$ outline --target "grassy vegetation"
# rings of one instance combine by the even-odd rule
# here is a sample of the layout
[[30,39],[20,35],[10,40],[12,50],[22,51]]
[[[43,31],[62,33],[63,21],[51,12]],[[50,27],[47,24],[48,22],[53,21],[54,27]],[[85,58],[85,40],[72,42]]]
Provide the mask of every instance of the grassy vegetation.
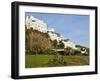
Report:
[[47,55],[49,54],[45,55],[47,54],[43,55],[40,55],[36,54],[38,55],[26,54],[25,59],[25,67],[28,68],[32,68],[36,67],[34,68],[39,67],[49,67],[56,66],[54,67],[59,66],[71,66],[84,65],[88,65],[89,63],[89,56],[85,56],[79,55],[81,56],[76,55],[72,56],[74,55],[67,56],[63,56],[59,55],[61,61],[62,56],[64,61],[65,61],[64,65],[63,65],[59,63],[60,61],[55,62],[57,61],[53,61],[53,60],[55,57],[55,55]]
[[43,67],[47,62],[53,58],[53,56],[51,55],[26,55],[26,60],[25,58],[26,64],[26,68],[39,67]]

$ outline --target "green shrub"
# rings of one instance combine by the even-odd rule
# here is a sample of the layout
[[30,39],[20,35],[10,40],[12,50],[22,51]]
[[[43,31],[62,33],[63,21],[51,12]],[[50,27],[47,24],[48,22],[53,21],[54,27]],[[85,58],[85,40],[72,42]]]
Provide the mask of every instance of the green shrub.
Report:
[[67,65],[67,63],[64,59],[64,56],[62,55],[57,54],[55,55],[54,55],[53,59],[48,62],[47,65],[52,66],[62,66]]
[[74,56],[75,55],[81,55],[81,51],[75,50]]
[[51,49],[46,49],[44,52],[44,54],[48,54],[53,55],[57,54],[57,52]]
[[64,55],[73,55],[74,54],[74,50],[70,47],[68,47],[64,49]]

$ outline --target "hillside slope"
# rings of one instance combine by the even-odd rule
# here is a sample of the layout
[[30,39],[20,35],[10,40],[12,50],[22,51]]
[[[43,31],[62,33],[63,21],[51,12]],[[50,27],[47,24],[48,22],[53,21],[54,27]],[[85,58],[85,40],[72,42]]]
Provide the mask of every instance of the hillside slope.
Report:
[[52,41],[51,43],[50,38],[47,33],[42,33],[38,31],[32,29],[32,28],[30,29],[26,29],[25,33],[26,35],[26,42],[25,40],[26,46],[25,44],[26,48],[26,52],[31,52],[35,49],[37,49],[39,52],[39,50],[43,50],[47,49],[52,48]]

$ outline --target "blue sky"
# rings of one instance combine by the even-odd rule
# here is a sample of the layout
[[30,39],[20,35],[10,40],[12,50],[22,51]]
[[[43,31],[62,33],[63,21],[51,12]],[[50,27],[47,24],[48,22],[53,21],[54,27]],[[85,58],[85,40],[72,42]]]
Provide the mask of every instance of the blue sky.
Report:
[[75,42],[77,44],[83,45],[84,46],[89,47],[89,16],[87,15],[80,15],[66,14],[60,14],[42,13],[27,12],[26,11],[25,16],[29,16],[31,15],[39,19],[44,21],[46,24],[47,22],[47,26],[51,28],[54,28],[56,32],[60,33],[62,35],[66,38],[68,38]]

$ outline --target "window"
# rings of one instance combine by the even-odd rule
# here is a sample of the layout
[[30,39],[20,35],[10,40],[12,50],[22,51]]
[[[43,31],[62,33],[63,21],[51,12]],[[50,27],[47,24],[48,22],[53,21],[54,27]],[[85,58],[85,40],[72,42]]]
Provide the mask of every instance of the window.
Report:
[[32,22],[37,22],[34,20],[32,20]]

